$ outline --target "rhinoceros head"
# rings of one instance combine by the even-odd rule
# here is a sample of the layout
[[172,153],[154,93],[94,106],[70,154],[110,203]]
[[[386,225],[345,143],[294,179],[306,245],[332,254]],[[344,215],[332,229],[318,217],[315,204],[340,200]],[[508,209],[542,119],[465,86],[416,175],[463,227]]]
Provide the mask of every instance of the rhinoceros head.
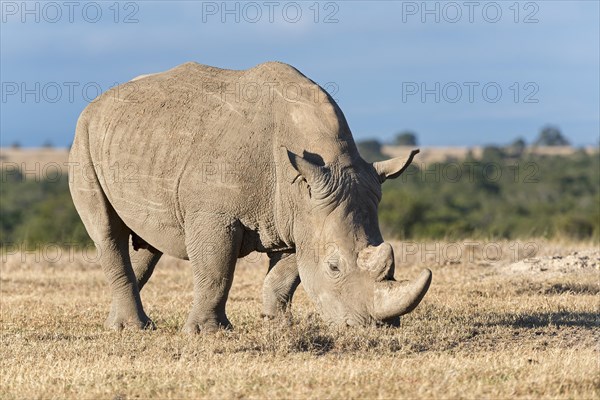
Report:
[[412,152],[408,161],[404,159],[395,159],[371,164],[358,157],[348,162],[339,162],[323,165],[285,150],[296,175],[293,184],[297,191],[298,200],[293,203],[296,213],[293,224],[293,231],[296,242],[296,256],[301,280],[306,292],[316,303],[326,321],[334,323],[352,325],[364,325],[381,322],[393,324],[398,323],[398,317],[413,310],[425,295],[431,281],[431,271],[425,270],[414,282],[398,282],[394,280],[394,253],[391,245],[383,241],[378,224],[377,210],[381,195],[381,185],[386,179],[398,177],[407,167],[418,150]]

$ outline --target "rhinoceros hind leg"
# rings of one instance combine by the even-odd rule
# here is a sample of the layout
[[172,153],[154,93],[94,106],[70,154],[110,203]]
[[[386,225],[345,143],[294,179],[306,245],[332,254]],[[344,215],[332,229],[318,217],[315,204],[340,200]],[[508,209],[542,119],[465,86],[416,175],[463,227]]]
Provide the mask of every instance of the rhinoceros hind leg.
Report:
[[107,329],[119,330],[130,327],[137,329],[153,329],[154,325],[144,312],[135,275],[128,252],[128,235],[119,233],[120,229],[111,228],[111,237],[104,238],[96,242],[100,257],[100,263],[109,282],[112,296],[111,310],[104,324]]
[[140,248],[137,250],[130,249],[129,253],[133,269],[135,274],[138,288],[140,292],[150,278],[156,265],[162,256],[162,253],[154,249]]
[[80,170],[75,169],[71,183],[71,191],[74,203],[79,213],[88,233],[96,245],[99,263],[108,281],[112,298],[111,310],[105,323],[105,327],[118,330],[128,327],[139,329],[152,328],[154,325],[144,312],[139,294],[138,286],[129,255],[129,229],[120,218],[106,197],[97,179],[91,179]]
[[263,317],[270,319],[279,317],[286,314],[290,307],[293,295],[300,282],[296,261],[296,257],[294,253],[288,253],[278,252],[269,254],[269,270],[265,278],[263,286]]
[[232,327],[226,315],[225,306],[232,283],[235,267],[240,251],[243,235],[243,230],[239,222],[227,220],[223,215],[203,214],[197,218],[198,224],[192,223],[186,227],[186,242],[188,255],[192,265],[194,285],[194,297],[192,307],[182,331],[186,333],[210,332],[220,329],[231,329]]
[[[129,254],[131,262],[135,275],[139,292],[143,287],[152,275],[154,268],[160,259],[162,253],[157,251],[153,252],[147,249],[140,249],[135,251],[130,250]],[[113,302],[106,324],[110,327],[114,327],[119,329],[118,323],[114,326],[116,318],[115,316],[117,311],[116,309],[117,305]],[[150,320],[145,328],[154,328],[154,326]]]

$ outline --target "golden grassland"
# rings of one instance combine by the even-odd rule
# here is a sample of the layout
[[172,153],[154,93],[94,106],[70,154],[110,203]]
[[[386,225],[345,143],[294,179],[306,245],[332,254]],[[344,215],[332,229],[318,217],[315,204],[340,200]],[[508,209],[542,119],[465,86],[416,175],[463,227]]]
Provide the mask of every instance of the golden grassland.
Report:
[[[397,243],[397,279],[414,277],[423,266],[433,269],[433,284],[421,305],[412,313],[403,317],[400,328],[338,328],[323,325],[301,287],[294,301],[292,323],[261,320],[260,290],[267,263],[264,257],[252,256],[239,262],[228,304],[228,314],[236,329],[208,335],[188,336],[179,333],[192,299],[191,271],[186,262],[164,258],[141,294],[147,311],[158,327],[156,331],[106,331],[101,327],[109,307],[109,292],[99,265],[85,261],[79,252],[70,260],[66,251],[56,263],[49,252],[2,255],[0,296],[1,316],[0,399],[33,398],[412,398],[599,398],[600,388],[598,311],[600,296],[597,243],[580,243],[535,241],[538,272],[511,268],[512,261],[528,256],[526,243],[502,242],[483,251],[484,245],[436,243],[418,244]],[[560,270],[545,262],[578,250],[585,265],[564,264]],[[456,249],[466,252],[456,257]]]

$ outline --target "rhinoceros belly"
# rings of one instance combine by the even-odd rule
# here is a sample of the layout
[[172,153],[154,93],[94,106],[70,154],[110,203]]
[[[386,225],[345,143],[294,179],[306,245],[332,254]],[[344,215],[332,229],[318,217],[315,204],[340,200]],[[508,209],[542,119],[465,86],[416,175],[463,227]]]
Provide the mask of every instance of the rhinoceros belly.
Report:
[[[117,213],[129,228],[134,232],[145,242],[164,253],[180,258],[187,258],[183,229],[177,217],[176,205],[173,200],[173,192],[170,181],[158,181],[148,178],[142,183],[130,183],[126,185],[114,185],[108,194],[109,200]],[[143,190],[146,185],[151,186],[153,190]]]
[[[145,242],[162,252],[180,258],[187,258],[181,218],[178,211],[177,192],[178,177],[180,173],[180,162],[168,153],[168,149],[154,148],[150,143],[139,140],[140,145],[125,147],[121,141],[114,141],[112,146],[104,151],[100,161],[96,166],[105,193],[110,203],[124,223]],[[129,138],[135,138],[135,134],[130,134]],[[115,146],[114,142],[120,143],[120,146]]]

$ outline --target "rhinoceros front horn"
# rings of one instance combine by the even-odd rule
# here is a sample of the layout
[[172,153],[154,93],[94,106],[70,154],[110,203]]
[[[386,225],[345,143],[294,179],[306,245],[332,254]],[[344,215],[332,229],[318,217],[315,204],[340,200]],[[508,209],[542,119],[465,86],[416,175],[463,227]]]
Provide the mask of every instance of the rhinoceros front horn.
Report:
[[411,312],[420,302],[426,293],[430,285],[432,277],[432,273],[429,269],[425,269],[417,279],[411,282],[399,282],[391,280],[382,281],[375,284],[374,299],[374,317],[379,320],[384,320],[396,317]]

